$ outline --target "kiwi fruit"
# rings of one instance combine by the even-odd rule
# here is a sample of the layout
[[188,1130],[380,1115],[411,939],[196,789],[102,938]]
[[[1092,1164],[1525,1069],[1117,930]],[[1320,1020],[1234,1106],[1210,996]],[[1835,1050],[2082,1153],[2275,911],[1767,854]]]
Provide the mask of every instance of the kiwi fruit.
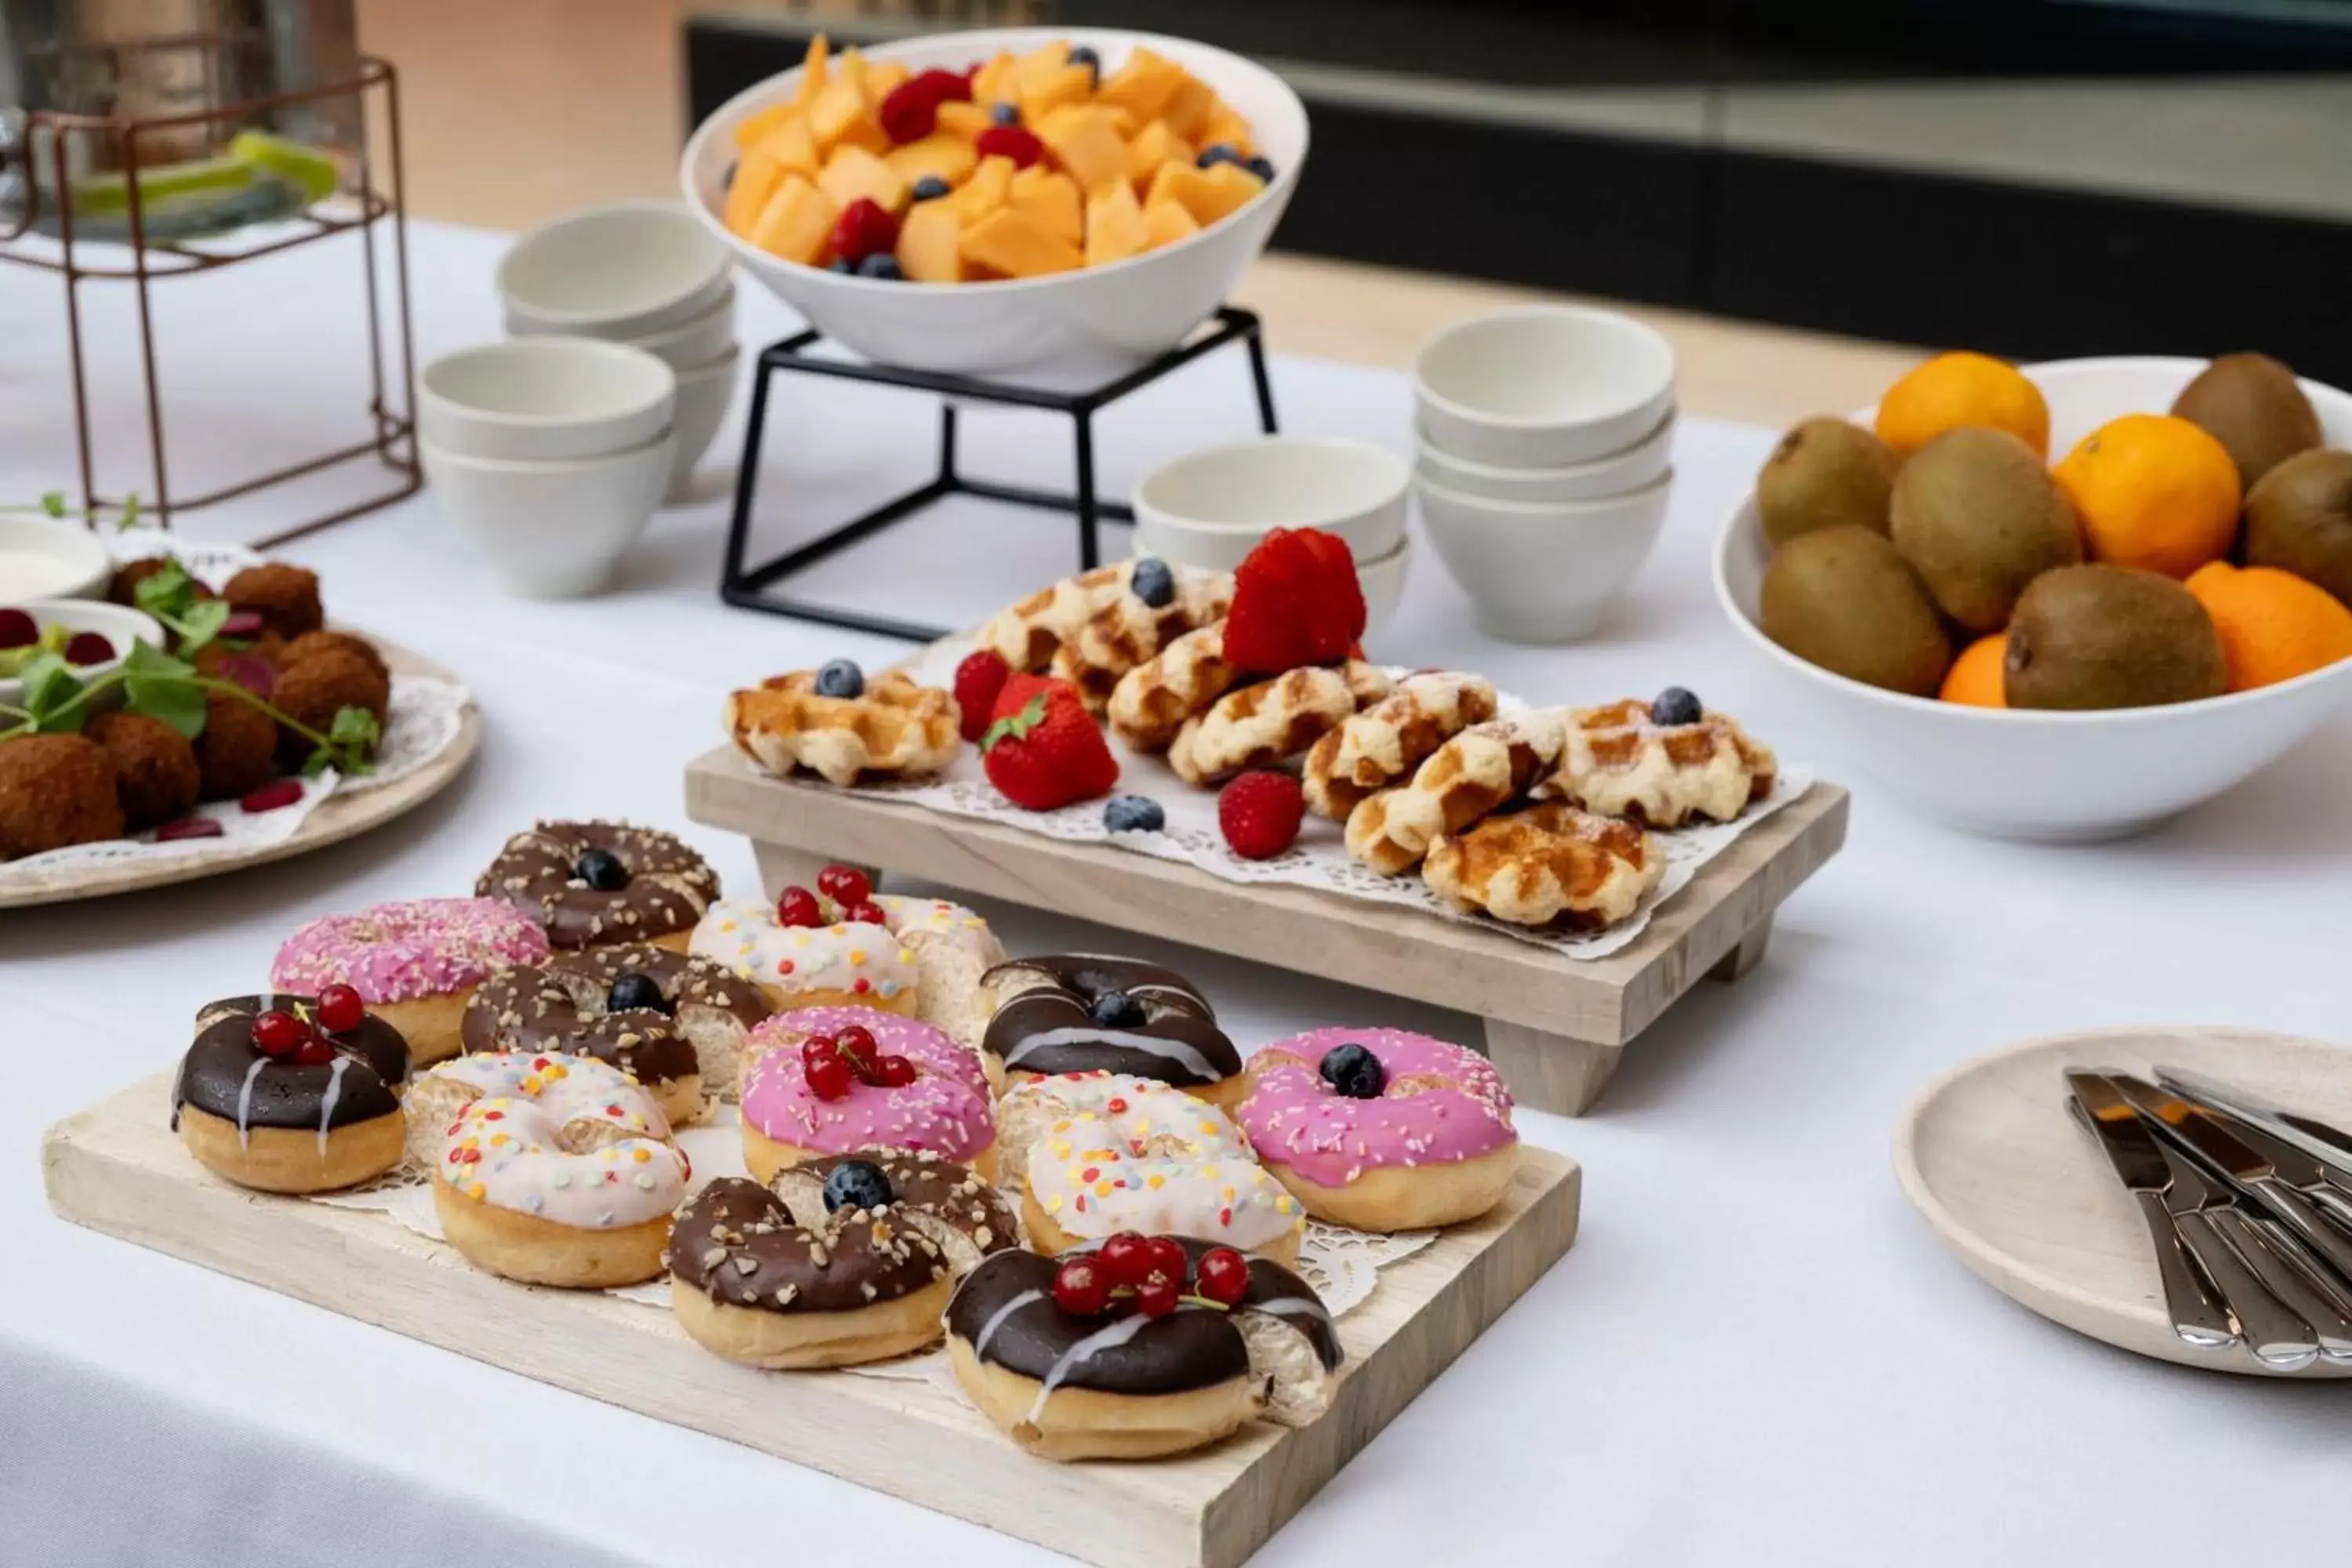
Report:
[[2244,544],[2248,564],[2284,569],[2317,584],[2341,602],[2352,606],[2352,451],[2320,450],[2302,453],[2275,466],[2249,494],[2245,505]]
[[2290,368],[2270,356],[2248,353],[2216,357],[2177,397],[2169,412],[2205,429],[2229,452],[2240,473],[2242,490],[2250,490],[2268,471],[2292,456],[2322,446],[2323,434],[2316,414]]
[[1884,534],[1888,530],[1890,492],[1902,459],[1875,436],[1847,421],[1824,416],[1804,419],[1784,435],[1758,475],[1756,495],[1761,526],[1769,542],[1776,548],[1800,534],[1822,528],[1855,524]]
[[1776,552],[1765,572],[1760,593],[1760,624],[1767,637],[1796,656],[1840,675],[1879,688],[1921,696],[1935,695],[1952,659],[1952,647],[1934,604],[1910,567],[1884,536],[1860,525],[1847,524],[1803,532]]
[[2219,696],[2227,689],[2226,670],[2220,637],[2208,612],[2180,583],[2155,573],[2100,563],[2063,567],[2037,577],[2020,597],[2007,633],[2004,679],[2007,701],[2011,708],[2083,710],[2155,706]]
[[1973,633],[1989,634],[2006,626],[2017,598],[2038,574],[2083,560],[2082,533],[2072,506],[2032,448],[2013,435],[1988,427],[1962,427],[1939,435],[1904,463],[1892,493],[1891,539],[1944,614]]

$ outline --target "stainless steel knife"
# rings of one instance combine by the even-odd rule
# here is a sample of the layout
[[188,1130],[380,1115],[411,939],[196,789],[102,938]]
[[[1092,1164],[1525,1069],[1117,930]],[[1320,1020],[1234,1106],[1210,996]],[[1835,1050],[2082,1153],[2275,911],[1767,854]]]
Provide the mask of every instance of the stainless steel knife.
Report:
[[2219,1121],[2172,1091],[2119,1073],[2110,1079],[2130,1103],[2149,1117],[2160,1134],[2175,1137],[2258,1205],[2282,1222],[2335,1273],[2342,1289],[2352,1291],[2352,1240],[2323,1215],[2305,1194],[2279,1178],[2271,1163]]
[[2183,1097],[2225,1113],[2309,1158],[2333,1190],[2352,1198],[2352,1135],[2316,1119],[2303,1115],[2248,1090],[2182,1069],[2159,1068],[2155,1070],[2158,1082]]
[[2096,1074],[2071,1071],[2067,1075],[2073,1106],[2139,1209],[2154,1249],[2168,1316],[2179,1339],[2202,1349],[2223,1348],[2241,1342],[2241,1322],[2195,1259],[2163,1197],[2172,1178],[2157,1141],[2112,1086]]

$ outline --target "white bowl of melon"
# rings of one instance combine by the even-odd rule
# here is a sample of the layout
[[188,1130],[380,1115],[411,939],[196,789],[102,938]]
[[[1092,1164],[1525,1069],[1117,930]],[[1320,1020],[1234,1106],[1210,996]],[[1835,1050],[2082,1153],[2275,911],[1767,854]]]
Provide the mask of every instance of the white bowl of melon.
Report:
[[[1274,73],[1245,58],[1198,42],[1111,29],[1009,27],[934,35],[859,51],[812,48],[808,62],[739,93],[696,129],[681,163],[686,203],[752,274],[829,337],[866,360],[916,369],[1070,383],[1126,369],[1180,342],[1221,303],[1264,246],[1291,195],[1307,150],[1307,119],[1298,97]],[[882,111],[893,89],[929,70],[971,74],[971,100],[939,102],[931,114]],[[895,226],[852,246],[877,257],[847,263],[835,244],[843,211],[863,199],[885,208]],[[1009,112],[1036,142],[1024,151],[990,134]],[[947,183],[948,195],[914,195],[925,178]]]

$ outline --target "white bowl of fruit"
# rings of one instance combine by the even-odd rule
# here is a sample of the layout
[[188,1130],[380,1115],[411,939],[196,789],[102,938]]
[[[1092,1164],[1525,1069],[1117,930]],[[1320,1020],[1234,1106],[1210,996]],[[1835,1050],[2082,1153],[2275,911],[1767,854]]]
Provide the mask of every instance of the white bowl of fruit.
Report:
[[834,340],[868,360],[932,372],[1071,377],[1116,372],[1177,344],[1223,301],[1266,241],[1292,193],[1307,150],[1307,115],[1297,97],[1273,71],[1199,42],[1108,29],[1011,28],[936,35],[859,51],[813,45],[806,63],[736,95],[694,132],[680,170],[688,205],[754,276]]

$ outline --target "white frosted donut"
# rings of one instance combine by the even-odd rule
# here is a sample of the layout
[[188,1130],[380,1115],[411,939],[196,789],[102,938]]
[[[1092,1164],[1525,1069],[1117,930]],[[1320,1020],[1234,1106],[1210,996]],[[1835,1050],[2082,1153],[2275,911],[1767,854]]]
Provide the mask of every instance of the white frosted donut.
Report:
[[1246,1140],[1223,1111],[1195,1096],[1152,1079],[1100,1072],[1044,1077],[1022,1082],[998,1103],[1000,1179],[1022,1194],[1029,1238],[1037,1250],[1049,1254],[1123,1231],[1195,1237],[1287,1262],[1295,1258],[1303,1230],[1303,1209],[1279,1181],[1258,1164]]
[[783,925],[772,903],[746,899],[716,900],[693,930],[688,952],[725,964],[759,984],[778,1011],[817,1006],[865,1006],[914,1016],[917,1011],[919,973],[916,951],[886,927],[846,921],[814,927]]
[[941,1028],[966,1046],[978,1048],[994,1004],[982,985],[982,975],[1006,959],[1005,952],[985,920],[968,907],[949,900],[877,893],[872,900],[887,916],[890,929],[915,956],[918,973],[918,1016]]

